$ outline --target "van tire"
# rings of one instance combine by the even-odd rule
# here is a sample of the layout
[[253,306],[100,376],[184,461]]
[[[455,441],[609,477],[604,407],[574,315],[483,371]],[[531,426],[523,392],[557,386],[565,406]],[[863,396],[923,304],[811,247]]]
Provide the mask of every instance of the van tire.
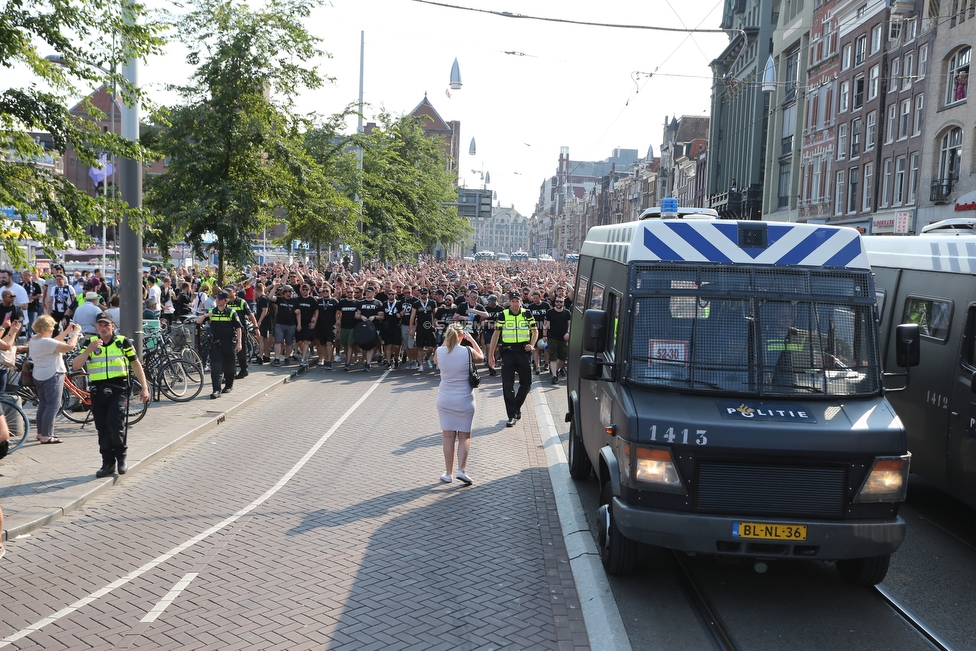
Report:
[[611,575],[627,575],[633,572],[636,561],[638,542],[624,536],[617,527],[613,519],[612,506],[613,491],[611,482],[607,481],[604,485],[601,494],[601,505],[599,515],[603,516],[603,508],[606,507],[606,516],[609,522],[601,522],[599,516],[597,524],[599,531],[598,540],[601,558],[605,571]]
[[578,480],[583,480],[588,479],[592,471],[592,465],[587,455],[585,448],[579,435],[576,429],[575,422],[571,421],[568,438],[568,451],[569,471],[572,478]]
[[856,585],[870,587],[882,582],[886,576],[889,566],[891,554],[864,558],[841,560],[836,561],[835,565],[840,575],[846,582]]

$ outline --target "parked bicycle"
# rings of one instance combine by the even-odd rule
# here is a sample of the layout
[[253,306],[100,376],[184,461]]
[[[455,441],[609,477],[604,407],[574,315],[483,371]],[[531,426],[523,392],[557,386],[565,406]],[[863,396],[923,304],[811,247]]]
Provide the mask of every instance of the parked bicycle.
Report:
[[10,435],[8,439],[8,454],[12,453],[22,445],[28,438],[30,431],[30,424],[28,416],[17,402],[17,396],[4,393],[0,395],[0,404],[9,429]]
[[[72,422],[84,425],[93,420],[91,409],[91,398],[89,390],[88,373],[84,371],[76,371],[68,374],[65,378],[63,394],[59,414]],[[148,409],[148,403],[143,403],[140,399],[141,385],[136,378],[132,377],[129,382],[126,410],[126,424],[131,426],[141,421]]]

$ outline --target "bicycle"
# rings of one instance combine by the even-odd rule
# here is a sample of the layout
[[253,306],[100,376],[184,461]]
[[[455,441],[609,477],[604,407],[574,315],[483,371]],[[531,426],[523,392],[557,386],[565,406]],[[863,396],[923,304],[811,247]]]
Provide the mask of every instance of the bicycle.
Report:
[[12,453],[20,447],[26,441],[29,436],[30,430],[29,418],[22,408],[15,400],[15,396],[4,393],[0,395],[0,407],[2,407],[5,419],[7,423],[10,434],[8,441],[8,454]]
[[[66,376],[59,413],[69,421],[85,425],[92,419],[90,391],[88,389],[88,373],[84,371],[75,371]],[[129,383],[127,415],[126,423],[129,427],[141,421],[148,409],[148,403],[142,403],[140,399],[141,385],[137,379],[133,377]]]

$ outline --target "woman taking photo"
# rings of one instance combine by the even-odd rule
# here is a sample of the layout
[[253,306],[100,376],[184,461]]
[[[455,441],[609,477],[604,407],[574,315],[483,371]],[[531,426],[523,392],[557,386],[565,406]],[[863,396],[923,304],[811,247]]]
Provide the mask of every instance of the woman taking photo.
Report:
[[[457,479],[468,486],[473,482],[465,471],[470,445],[470,437],[475,406],[473,393],[469,381],[469,360],[482,361],[484,356],[480,347],[471,335],[465,332],[461,324],[453,323],[448,326],[445,332],[443,345],[437,348],[434,354],[434,362],[440,370],[441,375],[436,405],[443,435],[443,449],[446,469],[440,480],[445,483],[453,482],[453,471],[456,443],[457,451]],[[459,344],[465,341],[470,344],[470,348]]]
[[74,323],[56,337],[52,337],[55,324],[53,317],[42,315],[36,320],[33,327],[36,334],[28,343],[28,349],[33,365],[33,373],[38,399],[36,422],[37,426],[37,440],[43,444],[62,443],[61,439],[54,435],[54,422],[62,401],[62,393],[66,369],[63,358],[63,353],[74,351],[81,331],[81,325]]

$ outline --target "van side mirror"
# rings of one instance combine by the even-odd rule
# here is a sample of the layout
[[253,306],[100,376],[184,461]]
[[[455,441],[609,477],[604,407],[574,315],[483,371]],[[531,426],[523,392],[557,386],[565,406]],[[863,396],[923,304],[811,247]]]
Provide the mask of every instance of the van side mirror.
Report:
[[606,319],[606,314],[604,310],[589,309],[584,312],[583,321],[582,348],[585,351],[595,353],[601,353],[605,351],[606,339],[605,325]]
[[920,365],[920,332],[918,324],[901,324],[896,327],[896,365],[903,368],[910,367],[914,367]]
[[597,360],[595,356],[591,355],[580,356],[578,364],[579,378],[586,380],[598,380],[602,378],[602,367],[601,362]]

